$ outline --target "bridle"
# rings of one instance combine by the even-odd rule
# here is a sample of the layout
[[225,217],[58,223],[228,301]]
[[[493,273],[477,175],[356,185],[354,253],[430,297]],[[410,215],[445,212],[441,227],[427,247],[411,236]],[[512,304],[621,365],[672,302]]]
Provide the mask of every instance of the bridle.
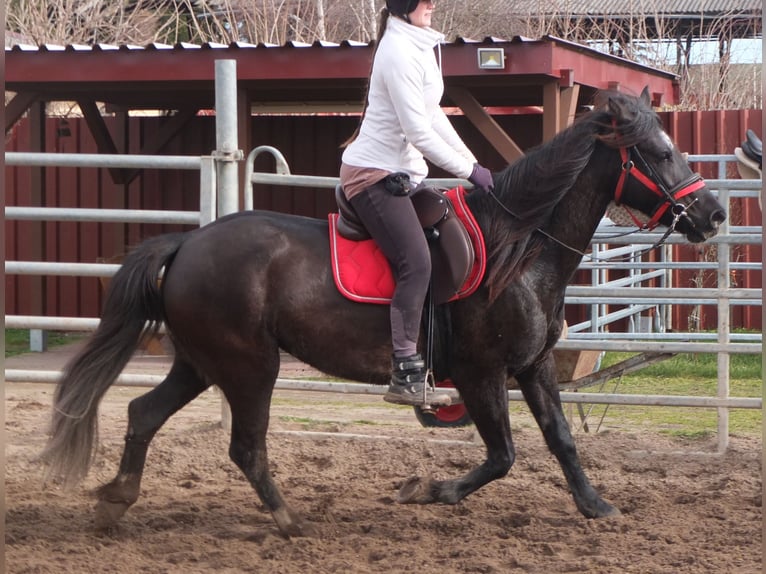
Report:
[[[681,204],[678,200],[706,186],[700,174],[693,174],[669,189],[659,175],[643,157],[637,147],[636,145],[618,147],[622,162],[621,171],[614,194],[614,204],[619,205],[630,180],[632,178],[658,196],[659,202],[653,211],[649,222],[644,223],[637,219],[630,210],[626,210],[638,229],[615,236],[622,236],[646,230],[650,231],[657,227],[661,218],[667,210],[671,209],[673,219],[663,236],[648,248],[641,250],[640,254],[650,251],[662,245],[674,231],[680,218],[685,218],[692,227],[696,228],[692,219],[688,216],[687,209],[697,202],[696,198],[688,205]],[[568,245],[546,232],[538,228],[536,231],[563,247],[584,257],[588,257],[592,260],[604,261],[585,252]],[[501,208],[515,218],[519,219],[491,190],[487,190],[489,194]]]
[[[672,233],[679,219],[683,217],[694,227],[693,221],[688,217],[687,210],[696,200],[686,206],[677,200],[705,187],[705,182],[699,174],[693,174],[670,189],[663,183],[662,179],[643,157],[636,146],[618,148],[622,162],[620,175],[615,189],[614,202],[619,206],[625,190],[631,177],[658,196],[659,201],[647,223],[641,223],[629,210],[628,212],[636,225],[641,229],[651,230],[655,228],[666,211],[670,208],[673,215],[673,221],[669,229]],[[633,155],[636,161],[632,160]]]

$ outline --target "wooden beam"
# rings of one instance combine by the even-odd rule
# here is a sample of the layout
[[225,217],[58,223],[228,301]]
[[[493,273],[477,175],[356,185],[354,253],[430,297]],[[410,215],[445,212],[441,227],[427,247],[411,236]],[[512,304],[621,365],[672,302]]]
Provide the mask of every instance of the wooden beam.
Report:
[[[109,154],[116,154],[120,153],[113,139],[96,103],[92,101],[78,101],[88,126],[95,140],[100,153]],[[197,108],[189,108],[178,112],[163,123],[155,135],[142,146],[140,154],[154,155],[170,140],[177,134],[187,122],[197,114]],[[108,169],[114,183],[121,184],[128,184],[142,172],[138,169],[110,168]]]
[[574,121],[577,108],[580,86],[575,84],[570,87],[562,88],[560,94],[560,111],[559,128],[562,130],[572,125],[573,121]]
[[553,82],[549,82],[543,85],[543,125],[542,142],[550,141],[560,130],[560,118],[561,114],[559,84],[558,80]]
[[[153,136],[145,142],[141,148],[139,153],[145,155],[155,155],[174,137],[175,137],[190,120],[196,116],[198,108],[190,108],[188,109],[180,110],[175,114],[167,119]],[[143,171],[139,169],[123,169],[123,183],[127,184],[131,182]]]
[[98,107],[94,101],[84,100],[78,100],[77,102],[83,114],[90,131],[93,136],[100,154],[118,154],[118,149],[114,142]]
[[194,107],[177,111],[177,113],[170,117],[163,123],[155,134],[142,147],[140,153],[147,155],[155,155],[174,137],[178,134],[181,130],[198,112],[198,108]]
[[13,126],[24,114],[38,98],[39,94],[31,92],[19,92],[5,106],[5,132],[7,133]]
[[494,148],[504,159],[509,164],[524,155],[523,151],[484,109],[467,89],[456,86],[446,87],[446,94],[458,105],[469,120],[491,144]]
[[[119,154],[118,149],[112,138],[112,137],[97,105],[94,101],[86,100],[78,100],[77,103],[83,113],[84,118],[96,143],[99,153],[106,154]],[[108,168],[108,171],[114,183],[119,184],[125,183],[127,175],[127,170],[116,168]]]

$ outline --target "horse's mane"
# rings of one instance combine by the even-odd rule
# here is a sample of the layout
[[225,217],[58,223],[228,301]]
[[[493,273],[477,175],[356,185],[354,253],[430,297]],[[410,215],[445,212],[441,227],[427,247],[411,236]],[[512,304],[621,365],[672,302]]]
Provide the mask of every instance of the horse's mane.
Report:
[[487,283],[491,301],[540,254],[545,237],[534,231],[548,222],[555,207],[572,187],[590,159],[599,141],[609,147],[633,146],[657,129],[659,120],[650,107],[635,97],[615,92],[603,92],[596,108],[577,119],[573,125],[558,134],[551,140],[527,151],[526,155],[495,176],[495,195],[514,216],[513,224],[509,226],[507,214],[488,196],[476,208],[488,218],[480,217],[488,227],[487,240],[488,264]]

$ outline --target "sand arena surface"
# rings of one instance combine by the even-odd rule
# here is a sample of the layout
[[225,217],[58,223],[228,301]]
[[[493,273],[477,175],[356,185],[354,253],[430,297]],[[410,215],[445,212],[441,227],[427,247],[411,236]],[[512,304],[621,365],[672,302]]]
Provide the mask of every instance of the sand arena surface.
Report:
[[[482,461],[485,452],[473,429],[424,429],[409,408],[386,405],[380,397],[282,391],[275,393],[268,447],[273,473],[289,503],[318,530],[318,537],[284,540],[241,473],[227,457],[228,434],[220,428],[220,398],[208,391],[172,418],[156,437],[149,451],[141,496],[111,534],[94,532],[92,489],[114,478],[121,454],[129,400],[146,390],[115,386],[101,405],[101,438],[97,460],[85,482],[71,493],[40,486],[40,467],[35,459],[44,445],[53,391],[52,385],[8,383],[6,387],[7,452],[6,473],[6,568],[8,573],[194,573],[198,572],[339,573],[565,573],[755,573],[762,572],[761,437],[734,437],[725,456],[694,456],[692,451],[715,449],[713,440],[691,443],[671,440],[645,429],[575,433],[582,462],[596,489],[624,513],[618,518],[587,520],[577,512],[557,462],[548,452],[531,417],[517,416],[512,421],[518,460],[507,477],[487,485],[457,505],[404,506],[395,502],[398,487],[410,476],[429,474],[439,479],[460,476]],[[161,361],[150,357],[147,369],[161,366]]]

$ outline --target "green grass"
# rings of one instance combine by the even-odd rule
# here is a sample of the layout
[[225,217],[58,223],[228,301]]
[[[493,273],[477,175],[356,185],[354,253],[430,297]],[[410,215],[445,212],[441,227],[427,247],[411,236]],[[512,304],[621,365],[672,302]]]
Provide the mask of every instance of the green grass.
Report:
[[[679,354],[671,358],[598,386],[582,389],[581,392],[608,392],[624,394],[672,395],[691,396],[717,396],[717,356],[713,354]],[[594,430],[600,423],[603,428],[648,428],[668,435],[686,438],[704,438],[717,433],[717,409],[711,408],[622,406],[610,405],[582,405],[588,415],[588,425]],[[730,355],[730,397],[762,397],[762,355]],[[761,409],[729,409],[729,428],[731,434],[753,435],[761,433],[762,417]],[[602,369],[632,356],[630,353],[607,353],[602,361]],[[578,416],[575,426],[579,424]]]
[[[717,378],[717,356],[711,353],[705,354],[698,354],[682,353],[641,370],[642,375],[654,376],[662,376],[670,378],[683,377],[712,377]],[[730,378],[762,378],[762,356],[750,354],[731,354],[730,359]],[[634,353],[627,353],[607,352],[602,361],[601,368],[610,366],[630,357]]]
[[[5,329],[5,357],[10,357],[30,352],[30,343],[29,330],[25,329]],[[76,333],[68,332],[48,331],[48,346],[53,347],[71,343],[86,337],[87,333],[75,332]]]

